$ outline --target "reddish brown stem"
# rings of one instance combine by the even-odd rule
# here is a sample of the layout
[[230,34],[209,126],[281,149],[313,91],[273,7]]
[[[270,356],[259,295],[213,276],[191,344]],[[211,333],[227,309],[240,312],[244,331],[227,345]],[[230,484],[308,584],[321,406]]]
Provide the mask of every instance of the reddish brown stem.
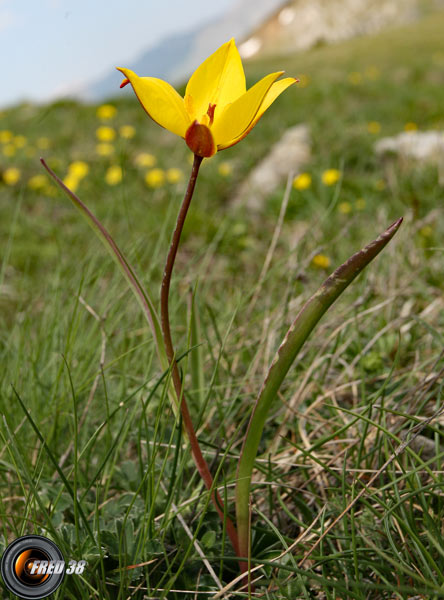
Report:
[[161,307],[161,324],[167,357],[170,364],[173,383],[180,407],[184,427],[189,439],[193,458],[197,468],[208,490],[212,489],[211,498],[220,518],[225,522],[227,532],[237,556],[238,554],[238,538],[236,529],[231,519],[225,514],[222,500],[219,493],[213,487],[213,479],[206,461],[202,454],[186,401],[179,371],[175,358],[175,353],[172,341],[169,318],[169,292],[172,273],[183,227],[193,194],[200,166],[202,161],[202,157],[195,155],[192,169],[186,192],[180,209],[168,254],[162,279],[160,309]]

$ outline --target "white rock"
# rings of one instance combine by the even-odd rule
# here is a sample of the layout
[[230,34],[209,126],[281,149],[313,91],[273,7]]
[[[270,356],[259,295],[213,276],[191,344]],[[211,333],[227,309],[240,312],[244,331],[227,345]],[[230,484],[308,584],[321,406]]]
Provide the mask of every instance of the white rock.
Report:
[[253,211],[259,211],[263,206],[265,198],[271,194],[280,186],[284,185],[290,174],[297,175],[305,164],[309,161],[311,153],[311,145],[309,129],[306,125],[297,125],[287,130],[278,142],[272,147],[270,151],[251,172],[235,193],[233,201],[234,205],[245,205]]
[[423,132],[415,131],[410,132],[403,132],[396,136],[383,138],[378,141],[375,145],[375,150],[377,154],[382,155],[389,153],[395,154],[403,158],[408,158],[423,162],[443,163],[444,159],[444,132],[440,131],[427,131]]

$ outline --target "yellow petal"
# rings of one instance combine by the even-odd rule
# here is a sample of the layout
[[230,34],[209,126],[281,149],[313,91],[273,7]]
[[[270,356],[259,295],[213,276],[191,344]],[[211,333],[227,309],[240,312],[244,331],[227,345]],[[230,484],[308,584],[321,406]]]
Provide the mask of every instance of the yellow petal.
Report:
[[207,111],[210,104],[215,104],[219,111],[245,93],[246,89],[244,72],[240,56],[233,39],[223,45],[200,65],[192,75],[186,87],[185,101],[191,112],[191,118],[200,120]]
[[279,96],[283,92],[290,86],[297,82],[298,80],[292,77],[290,77],[274,82],[267,93],[263,101],[253,122],[253,127],[264,113]]
[[244,134],[249,128],[256,117],[259,110],[267,94],[274,82],[284,72],[280,71],[268,75],[259,81],[244,94],[234,102],[226,107],[220,115],[216,109],[212,132],[219,150],[228,147],[234,143],[236,139]]
[[185,109],[183,99],[170,84],[160,79],[149,77],[140,77],[132,71],[128,69],[118,68],[130,82],[142,106],[150,117],[161,126],[178,135],[184,137],[187,129],[190,125],[191,121]]
[[266,94],[254,119],[242,134],[236,138],[232,140],[229,144],[222,147],[218,144],[218,149],[221,150],[237,143],[243,139],[251,130],[256,124],[265,112],[283,91],[284,91],[290,86],[299,80],[290,77],[274,82]]

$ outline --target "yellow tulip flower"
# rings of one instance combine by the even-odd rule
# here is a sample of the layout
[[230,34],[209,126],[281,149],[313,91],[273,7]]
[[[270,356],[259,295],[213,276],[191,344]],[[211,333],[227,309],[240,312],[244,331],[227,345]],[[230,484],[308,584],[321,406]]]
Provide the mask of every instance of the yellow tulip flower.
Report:
[[293,77],[277,80],[284,71],[272,73],[262,79],[247,91],[244,72],[240,56],[233,38],[217,50],[198,67],[188,82],[184,99],[168,82],[152,77],[140,77],[130,69],[118,68],[124,76],[121,87],[130,83],[143,108],[154,121],[166,129],[183,138],[194,154],[203,157],[210,157],[220,150],[228,148],[239,142],[248,134],[268,108],[284,90],[297,81]]

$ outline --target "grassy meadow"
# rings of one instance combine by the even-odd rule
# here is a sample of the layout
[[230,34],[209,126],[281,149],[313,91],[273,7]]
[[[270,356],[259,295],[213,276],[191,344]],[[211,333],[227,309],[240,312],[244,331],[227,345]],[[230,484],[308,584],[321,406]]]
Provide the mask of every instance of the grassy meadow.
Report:
[[[248,84],[281,67],[301,81],[282,95],[243,142],[203,162],[175,268],[171,294],[172,329],[197,434],[231,513],[233,509],[233,488],[244,429],[261,383],[276,350],[299,309],[332,270],[403,215],[405,221],[396,237],[328,312],[302,350],[271,410],[255,471],[252,499],[252,566],[259,564],[256,596],[269,599],[321,599],[444,598],[444,415],[430,419],[442,407],[444,319],[442,181],[436,167],[376,158],[373,147],[378,138],[409,130],[444,129],[444,15],[441,11],[411,26],[291,56],[248,62]],[[0,119],[0,551],[16,537],[34,532],[53,538],[67,558],[88,560],[85,575],[65,578],[54,599],[210,599],[239,574],[234,553],[195,468],[165,392],[165,375],[159,369],[151,333],[135,300],[109,256],[66,196],[51,183],[38,161],[41,155],[104,223],[156,300],[169,240],[191,167],[190,152],[181,140],[152,123],[133,97],[120,98],[117,94],[103,107],[63,100],[46,106],[22,105],[2,110]],[[279,224],[286,182],[253,214],[229,201],[242,180],[288,128],[301,122],[310,126],[313,158],[291,188],[283,223]],[[249,597],[236,583],[223,597]],[[196,344],[190,335],[192,305],[198,323]],[[327,530],[361,491],[361,497]]]

